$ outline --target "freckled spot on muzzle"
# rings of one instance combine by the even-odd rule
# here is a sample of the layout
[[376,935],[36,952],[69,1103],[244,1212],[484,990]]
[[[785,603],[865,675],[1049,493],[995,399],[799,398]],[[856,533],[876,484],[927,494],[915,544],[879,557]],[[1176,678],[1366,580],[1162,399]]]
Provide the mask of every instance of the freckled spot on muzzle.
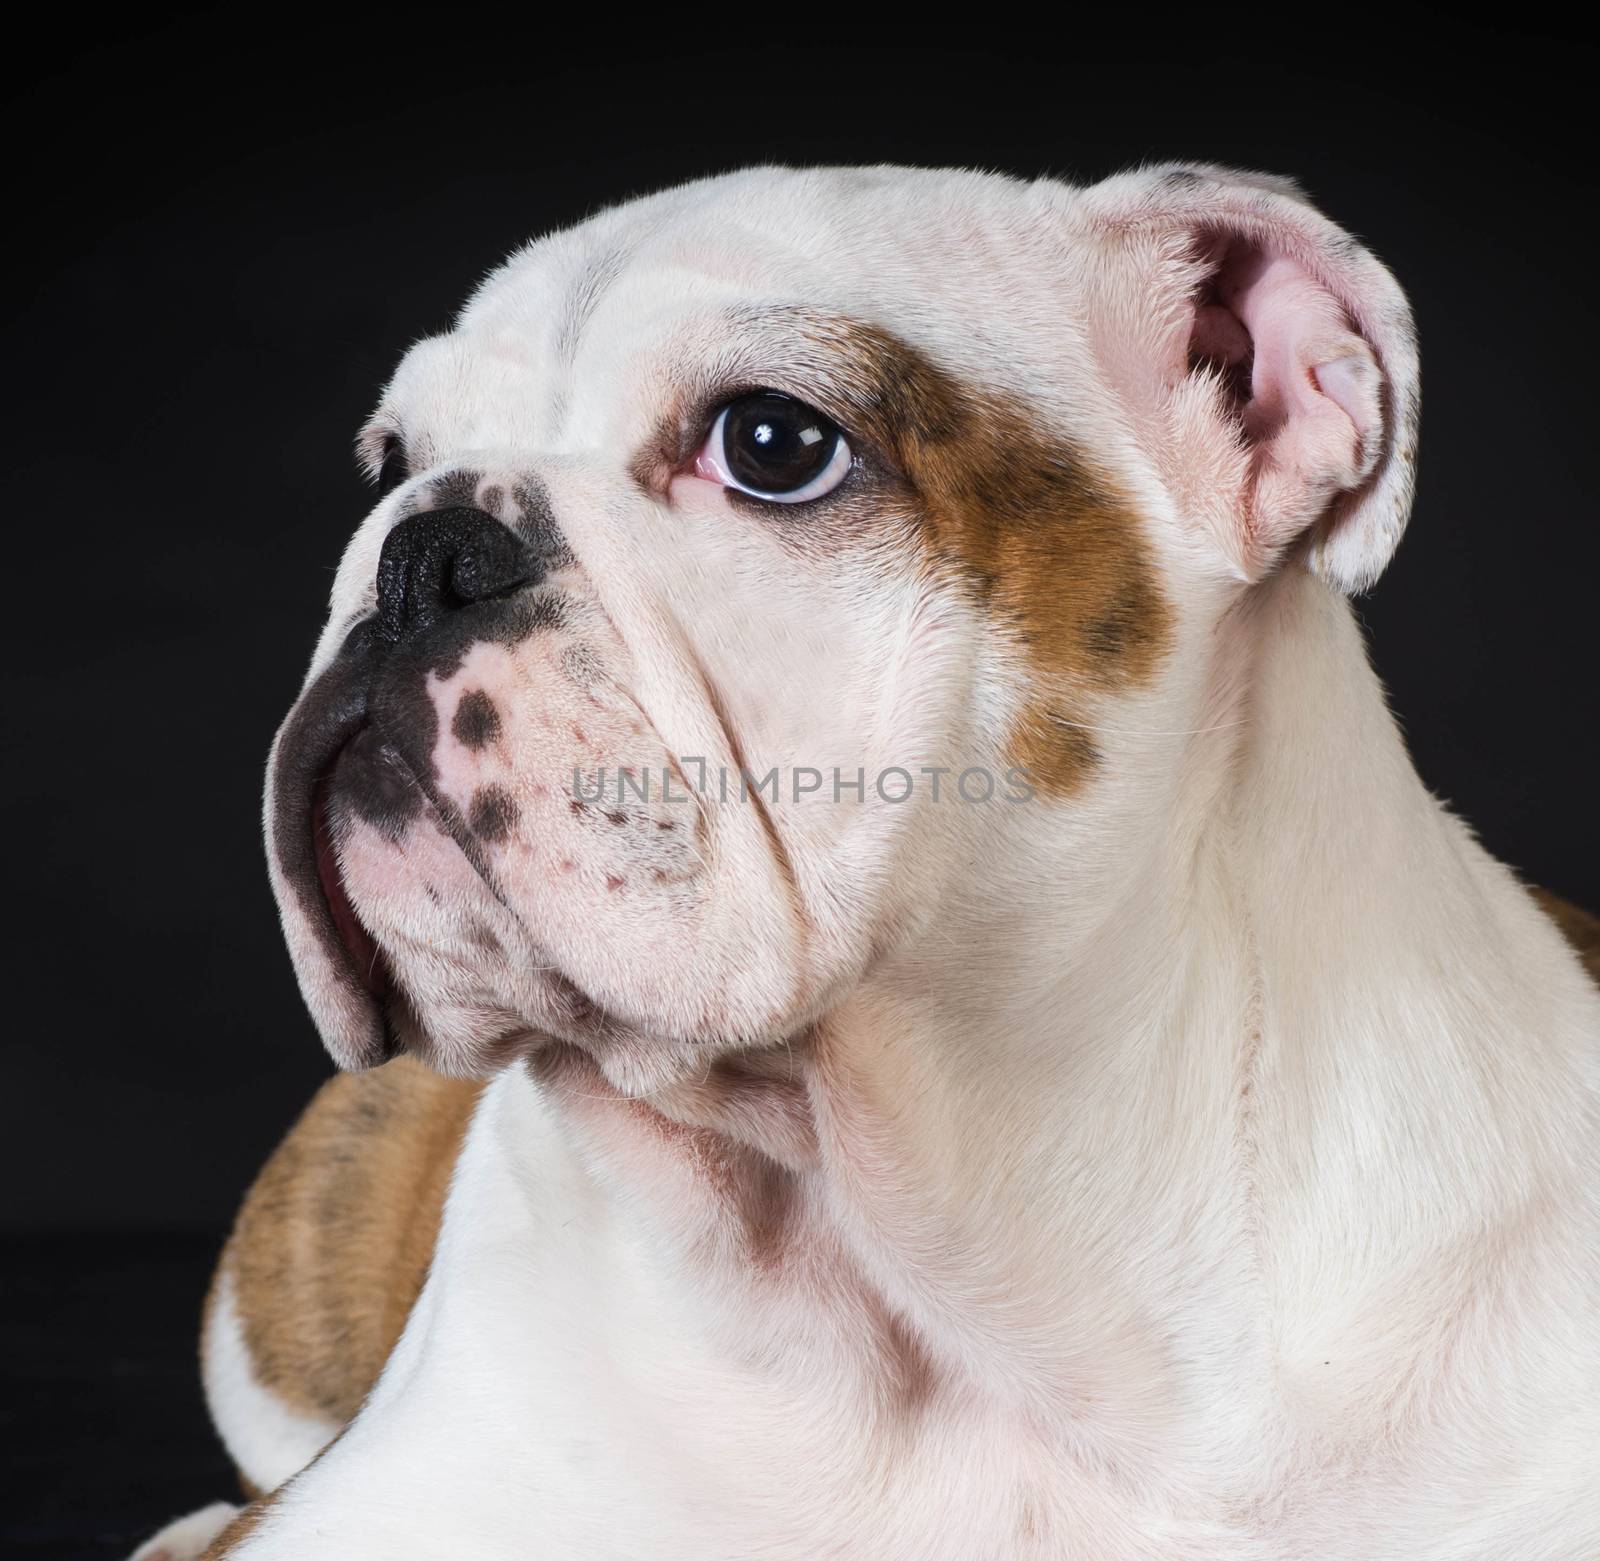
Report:
[[421,814],[424,798],[417,781],[396,750],[382,740],[370,727],[361,731],[342,752],[333,771],[339,797],[347,803],[352,813],[393,840],[401,840],[408,826]]
[[474,835],[489,843],[499,843],[508,838],[520,818],[520,810],[514,800],[504,788],[492,785],[479,788],[474,794],[469,811],[468,824]]
[[473,690],[463,695],[458,704],[452,724],[452,734],[467,750],[478,751],[498,738],[503,730],[498,708],[483,690]]

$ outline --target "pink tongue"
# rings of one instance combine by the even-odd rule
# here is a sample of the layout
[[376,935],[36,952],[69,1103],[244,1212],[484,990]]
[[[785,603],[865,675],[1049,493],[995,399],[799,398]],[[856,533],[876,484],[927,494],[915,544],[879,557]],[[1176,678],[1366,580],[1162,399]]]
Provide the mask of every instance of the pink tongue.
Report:
[[359,978],[373,998],[382,999],[389,989],[389,970],[381,951],[357,917],[344,886],[331,836],[328,817],[327,781],[317,785],[313,805],[313,828],[318,876],[336,928],[350,955]]

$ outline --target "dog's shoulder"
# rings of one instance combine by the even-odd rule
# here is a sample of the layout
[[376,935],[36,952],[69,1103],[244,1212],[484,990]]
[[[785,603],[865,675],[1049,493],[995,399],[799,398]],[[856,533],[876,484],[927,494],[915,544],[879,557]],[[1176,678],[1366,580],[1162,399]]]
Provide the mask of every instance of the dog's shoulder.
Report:
[[376,1071],[337,1075],[324,1084],[264,1168],[244,1202],[219,1268],[218,1287],[227,1286],[256,1380],[291,1408],[343,1424],[356,1413],[397,1340],[429,1270],[452,1169],[482,1088],[481,1082],[447,1079],[404,1056]]

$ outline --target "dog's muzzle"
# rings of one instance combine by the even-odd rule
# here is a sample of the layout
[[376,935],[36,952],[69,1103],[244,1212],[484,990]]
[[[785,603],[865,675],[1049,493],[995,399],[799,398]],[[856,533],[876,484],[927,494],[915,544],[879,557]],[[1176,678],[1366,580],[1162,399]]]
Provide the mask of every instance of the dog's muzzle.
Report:
[[335,807],[398,838],[429,801],[449,825],[453,811],[439,801],[430,786],[435,713],[426,693],[427,674],[447,667],[473,640],[519,633],[505,621],[517,613],[511,598],[543,581],[551,559],[485,512],[462,506],[410,515],[395,525],[384,540],[377,570],[377,611],[354,626],[335,658],[305,691],[279,732],[269,772],[267,828],[271,863],[292,946],[304,952],[307,938],[320,949],[323,974],[315,1003],[329,1047],[344,1066],[361,1067],[383,1060],[397,1049],[386,1004],[393,988],[384,956],[355,914],[339,874],[334,825]]

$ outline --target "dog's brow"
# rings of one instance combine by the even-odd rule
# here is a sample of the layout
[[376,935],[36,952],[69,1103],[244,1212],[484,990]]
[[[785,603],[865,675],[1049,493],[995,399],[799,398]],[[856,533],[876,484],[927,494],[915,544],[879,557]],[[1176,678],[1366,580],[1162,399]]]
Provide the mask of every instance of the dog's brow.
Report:
[[594,313],[602,297],[622,273],[628,256],[624,250],[614,249],[604,253],[590,263],[568,288],[555,340],[557,361],[563,369],[569,369],[574,361],[582,332]]
[[794,304],[774,304],[725,310],[720,317],[722,350],[690,371],[697,389],[708,392],[734,384],[747,387],[763,384],[805,398],[843,425],[884,442],[893,443],[906,385],[946,378],[916,350],[884,330],[856,318]]
[[687,451],[689,439],[703,436],[711,412],[732,394],[767,387],[806,400],[849,431],[873,440],[886,452],[894,450],[899,416],[895,392],[896,377],[921,365],[919,356],[889,335],[850,317],[790,303],[735,306],[697,317],[667,350],[672,391],[664,410],[630,466],[636,482],[647,489]]

